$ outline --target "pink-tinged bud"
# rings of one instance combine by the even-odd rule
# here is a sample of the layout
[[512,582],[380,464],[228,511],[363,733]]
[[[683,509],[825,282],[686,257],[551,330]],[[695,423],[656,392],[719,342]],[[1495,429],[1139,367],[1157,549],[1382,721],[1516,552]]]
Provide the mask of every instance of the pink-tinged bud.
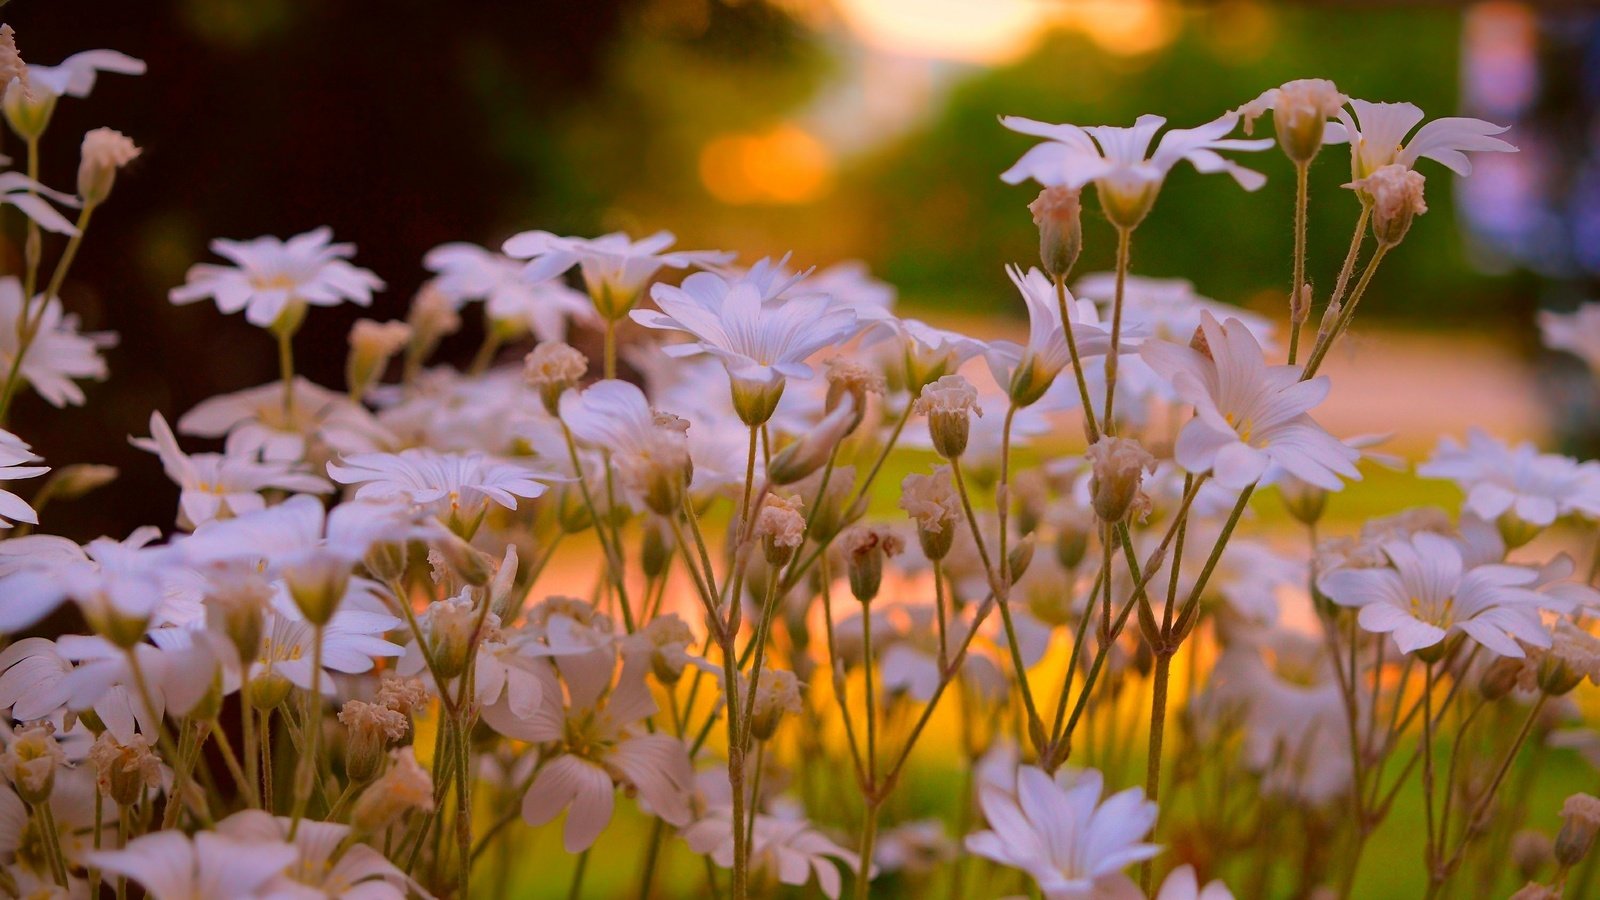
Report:
[[1149,502],[1139,491],[1143,472],[1155,470],[1155,458],[1134,439],[1115,437],[1103,437],[1088,448],[1086,455],[1092,464],[1091,490],[1094,509],[1101,520],[1110,523],[1122,523],[1133,511],[1148,510]]
[[1391,164],[1379,168],[1365,177],[1345,185],[1371,204],[1373,233],[1380,245],[1386,248],[1395,246],[1404,238],[1415,216],[1426,212],[1427,208],[1424,198],[1425,176],[1401,164]]
[[82,142],[77,184],[79,197],[88,205],[98,204],[106,199],[111,191],[118,171],[140,155],[141,151],[128,137],[110,128],[97,128],[86,133]]
[[877,527],[855,526],[839,537],[840,546],[846,558],[849,580],[853,594],[862,604],[868,604],[876,597],[880,588],[884,560],[902,553],[904,545],[900,537],[889,529]]
[[1579,792],[1568,797],[1561,810],[1563,823],[1555,842],[1555,857],[1560,864],[1569,867],[1574,866],[1585,857],[1592,848],[1600,828],[1600,798]]
[[1068,275],[1079,257],[1083,242],[1081,226],[1081,189],[1055,185],[1042,191],[1028,207],[1039,230],[1040,238],[1040,256],[1044,272],[1053,278],[1062,279]]
[[903,479],[900,506],[916,523],[920,544],[925,556],[934,561],[942,560],[950,551],[962,511],[960,500],[949,467],[939,466],[930,475],[912,474]]
[[971,414],[983,415],[977,404],[977,391],[967,379],[959,375],[948,375],[923,388],[913,407],[913,411],[927,416],[930,434],[935,450],[946,459],[958,459],[967,448]]
[[559,417],[559,399],[567,390],[575,388],[587,372],[588,360],[581,352],[562,342],[546,342],[539,345],[525,357],[524,372],[525,381],[539,393],[543,406],[551,416]]

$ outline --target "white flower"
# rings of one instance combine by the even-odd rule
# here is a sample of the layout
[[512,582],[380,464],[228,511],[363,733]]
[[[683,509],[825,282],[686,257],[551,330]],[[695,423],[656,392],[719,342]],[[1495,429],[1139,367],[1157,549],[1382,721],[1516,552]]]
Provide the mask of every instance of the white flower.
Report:
[[48,188],[18,171],[0,172],[0,204],[10,204],[26,215],[41,227],[53,233],[72,235],[78,234],[76,226],[42,198],[48,197],[65,206],[74,207],[79,204],[75,197]]
[[1248,328],[1234,318],[1220,325],[1210,313],[1202,311],[1202,330],[1209,356],[1192,348],[1165,341],[1148,341],[1140,350],[1145,363],[1172,383],[1175,394],[1195,408],[1196,415],[1185,424],[1175,445],[1176,462],[1191,473],[1211,472],[1219,485],[1238,490],[1258,482],[1272,464],[1308,483],[1333,491],[1343,486],[1339,478],[1360,479],[1354,464],[1359,452],[1330,436],[1307,413],[1327,396],[1330,383],[1322,376],[1302,381],[1298,366],[1267,366],[1261,347]]
[[[894,386],[902,388],[915,395],[922,386],[946,375],[956,373],[965,362],[986,352],[989,346],[985,343],[955,332],[931,326],[921,320],[888,316],[872,319],[862,344],[874,348]],[[858,316],[865,320],[869,319],[858,310]]]
[[170,830],[150,833],[131,840],[123,850],[90,852],[87,861],[110,875],[125,876],[141,885],[151,897],[161,900],[209,900],[265,896],[265,887],[298,858],[295,848],[279,840],[239,840],[211,832],[199,832],[192,839],[181,832]]
[[185,284],[169,291],[170,302],[182,305],[212,297],[223,314],[244,310],[249,323],[265,328],[284,318],[290,321],[304,305],[335,306],[347,300],[362,306],[370,305],[373,291],[385,286],[371,271],[353,266],[347,260],[356,252],[353,243],[331,243],[331,229],[322,227],[285,240],[266,236],[247,241],[217,239],[210,244],[213,252],[233,262],[232,267],[200,262],[189,269]]
[[[75,379],[105,380],[108,367],[98,351],[117,345],[117,336],[109,332],[80,333],[78,316],[65,313],[59,298],[43,301],[41,294],[28,308],[29,321],[37,323],[35,336],[22,361],[21,375],[47,402],[56,407],[84,404],[85,398]],[[24,304],[20,282],[12,275],[0,279],[0,371],[10,371],[21,348],[19,333]]]
[[1437,645],[1452,632],[1461,631],[1494,653],[1519,658],[1525,655],[1517,640],[1539,647],[1549,647],[1552,641],[1540,618],[1539,609],[1563,607],[1560,599],[1532,590],[1539,573],[1526,567],[1490,564],[1466,568],[1459,545],[1444,536],[1424,532],[1412,535],[1408,540],[1391,540],[1382,545],[1390,566],[1371,568],[1340,568],[1324,573],[1318,580],[1319,589],[1337,604],[1359,608],[1359,625],[1368,632],[1391,633],[1403,654]]
[[178,432],[201,438],[226,438],[225,449],[228,456],[257,457],[269,463],[310,462],[316,449],[346,454],[375,451],[395,441],[368,411],[342,394],[336,393],[297,375],[290,383],[291,401],[285,408],[283,383],[279,381],[209,398],[186,412],[177,422]]
[[[0,481],[20,480],[36,477],[50,471],[50,467],[24,464],[42,461],[40,457],[32,453],[30,446],[10,432],[0,428]],[[0,529],[10,528],[13,521],[38,524],[37,514],[27,502],[10,491],[0,490]]]
[[430,250],[424,258],[424,265],[438,276],[433,283],[438,290],[457,303],[479,300],[485,301],[487,315],[491,321],[512,323],[522,330],[530,330],[539,341],[560,341],[566,338],[568,318],[593,318],[593,306],[584,295],[573,290],[552,276],[541,280],[529,279],[526,265],[470,243],[448,243]]
[[1131,864],[1154,857],[1160,848],[1142,841],[1155,824],[1157,804],[1145,800],[1142,789],[1130,788],[1101,801],[1103,778],[1097,770],[1085,770],[1069,783],[1058,782],[1037,767],[1025,766],[1016,770],[1015,780],[1003,785],[983,784],[979,800],[991,830],[978,832],[966,837],[968,851],[1006,866],[1021,869],[1033,877],[1047,900],[1088,900],[1120,889],[1138,891],[1122,870]]
[[535,470],[517,463],[496,460],[482,453],[443,453],[421,448],[410,448],[397,453],[365,453],[347,457],[342,464],[330,462],[327,470],[335,482],[356,486],[355,499],[379,502],[401,501],[428,509],[442,520],[462,513],[468,521],[482,514],[491,501],[507,509],[516,510],[519,498],[536,499],[548,489],[544,482],[563,480],[561,476]]
[[1352,99],[1348,102],[1355,115],[1341,108],[1337,114],[1340,121],[1327,123],[1324,140],[1328,144],[1351,142],[1352,156],[1352,181],[1359,181],[1385,165],[1398,164],[1410,168],[1421,158],[1433,159],[1460,175],[1470,174],[1471,164],[1466,152],[1516,152],[1517,148],[1505,141],[1492,136],[1505,132],[1508,128],[1475,118],[1447,117],[1429,122],[1406,139],[1413,129],[1424,117],[1423,110],[1410,103],[1384,103]]
[[1310,162],[1324,142],[1327,121],[1339,115],[1348,98],[1338,90],[1334,82],[1324,79],[1297,79],[1267,90],[1237,111],[1243,117],[1245,133],[1250,134],[1255,120],[1269,110],[1274,111],[1274,126],[1280,145],[1291,158],[1299,163]]
[[59,64],[52,66],[30,64],[25,68],[28,89],[41,89],[54,96],[88,97],[96,83],[99,72],[133,75],[143,75],[146,70],[145,62],[117,51],[100,49],[83,51],[70,55]]
[[34,625],[69,598],[77,600],[89,614],[113,610],[125,615],[150,618],[158,624],[190,622],[198,603],[196,576],[175,563],[163,548],[146,546],[161,536],[157,528],[138,528],[124,542],[102,537],[82,546],[59,536],[33,534],[0,542],[0,590],[7,599],[0,607],[0,632],[15,633]]
[[580,268],[591,299],[606,318],[619,319],[632,304],[641,288],[662,268],[685,268],[691,265],[710,265],[728,262],[734,255],[715,251],[686,251],[664,252],[676,239],[670,232],[661,231],[635,242],[620,231],[595,238],[563,237],[544,231],[530,231],[514,235],[501,247],[509,257],[530,260],[523,274],[530,282],[540,282],[563,274],[575,265]]
[[293,463],[258,461],[252,456],[213,453],[185,454],[180,448],[169,426],[159,412],[152,412],[150,421],[151,438],[129,438],[135,446],[158,455],[167,475],[180,489],[178,524],[189,530],[217,518],[225,518],[265,508],[266,502],[260,492],[267,489],[312,493],[326,493],[331,487],[325,479],[296,469]]
[[1600,375],[1600,302],[1589,302],[1583,304],[1570,314],[1561,314],[1549,311],[1539,311],[1538,322],[1545,345],[1552,349],[1565,351],[1578,357],[1588,364],[1596,373]]
[[1468,493],[1464,507],[1488,522],[1507,514],[1535,527],[1549,526],[1558,518],[1573,514],[1600,519],[1600,463],[1580,463],[1566,456],[1541,453],[1528,441],[1510,447],[1475,427],[1469,430],[1464,446],[1452,438],[1443,436],[1431,460],[1418,467],[1418,475],[1452,480]]
[[[1071,354],[1054,285],[1038,268],[1031,268],[1025,275],[1017,266],[1008,266],[1006,272],[1025,300],[1029,315],[1029,334],[1025,346],[1009,341],[992,341],[986,359],[996,382],[1019,400],[1019,405],[1026,406],[1039,398],[1061,371],[1071,364]],[[1106,355],[1110,346],[1110,332],[1100,325],[1093,302],[1076,300],[1068,291],[1066,302],[1073,337],[1080,360]],[[1134,330],[1124,329],[1124,337],[1139,336]]]
[[[556,742],[523,798],[522,817],[529,825],[544,825],[570,806],[563,833],[563,847],[572,854],[589,848],[611,820],[617,783],[636,793],[647,810],[672,825],[685,825],[691,817],[687,799],[693,776],[685,743],[664,733],[646,733],[643,722],[658,711],[646,680],[651,653],[628,654],[613,685],[617,651],[614,643],[594,648],[554,648],[554,659],[566,688],[566,703],[543,702],[529,715],[496,715],[497,707],[485,709],[486,722],[506,736],[535,743]],[[548,701],[564,696],[550,665],[536,669],[543,682],[542,696]]]
[[216,823],[216,834],[248,844],[272,846],[291,841],[298,857],[264,886],[261,892],[272,897],[301,897],[358,898],[364,900],[400,900],[422,893],[421,888],[378,851],[366,844],[350,841],[351,827],[333,822],[301,821],[290,839],[291,819],[248,808]]
[[722,361],[736,383],[743,382],[759,386],[780,386],[785,378],[810,378],[813,370],[805,361],[819,350],[844,342],[862,327],[854,311],[824,294],[798,289],[804,282],[804,275],[774,283],[755,270],[732,281],[711,272],[696,273],[685,279],[681,287],[656,285],[651,294],[661,310],[635,310],[631,317],[645,327],[684,333],[693,338],[691,342],[664,345],[663,352],[673,358],[708,352]]
[[1265,176],[1222,157],[1217,150],[1262,150],[1273,144],[1272,140],[1225,139],[1238,122],[1238,113],[1229,113],[1196,128],[1167,130],[1152,152],[1149,146],[1166,119],[1155,115],[1141,115],[1132,127],[1055,125],[1015,116],[1001,116],[1002,125],[1014,131],[1048,139],[1029,150],[1000,177],[1012,185],[1031,178],[1043,186],[1080,188],[1094,181],[1103,208],[1114,223],[1131,229],[1147,213],[1167,174],[1178,162],[1186,160],[1202,173],[1225,172],[1248,191],[1257,189],[1265,183]]
[[[771,872],[784,885],[803,886],[814,876],[823,896],[836,900],[841,888],[840,863],[853,872],[860,869],[859,857],[828,839],[804,819],[773,816],[755,812],[750,825],[752,841],[748,851],[751,872]],[[681,831],[681,836],[693,851],[705,855],[722,868],[731,868],[734,861],[731,804],[719,804]]]
[[1211,881],[1201,888],[1192,865],[1184,864],[1171,871],[1163,882],[1154,900],[1234,900],[1234,894],[1219,880]]

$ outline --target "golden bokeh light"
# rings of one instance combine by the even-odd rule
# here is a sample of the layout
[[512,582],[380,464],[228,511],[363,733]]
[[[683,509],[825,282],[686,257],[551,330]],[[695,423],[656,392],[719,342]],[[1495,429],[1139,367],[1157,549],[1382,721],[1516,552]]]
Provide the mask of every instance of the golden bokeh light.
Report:
[[713,139],[702,149],[699,160],[700,177],[708,192],[720,202],[736,205],[759,204],[795,204],[813,201],[821,196],[833,185],[834,155],[826,145],[806,130],[790,122],[762,133],[722,135]]

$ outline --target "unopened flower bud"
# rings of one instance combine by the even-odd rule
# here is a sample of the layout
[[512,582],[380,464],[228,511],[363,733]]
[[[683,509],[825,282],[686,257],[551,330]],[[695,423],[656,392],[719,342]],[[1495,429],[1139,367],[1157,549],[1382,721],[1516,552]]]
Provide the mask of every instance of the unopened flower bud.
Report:
[[667,571],[676,548],[676,539],[670,530],[657,520],[644,525],[640,552],[641,566],[647,578],[658,578]]
[[1570,795],[1565,801],[1561,811],[1563,824],[1555,840],[1554,852],[1557,862],[1568,867],[1576,865],[1592,848],[1600,828],[1600,798],[1584,793]]
[[140,155],[141,150],[128,137],[110,128],[98,128],[87,132],[82,140],[77,184],[79,196],[85,204],[93,205],[104,201],[110,194],[118,171]]
[[670,613],[654,617],[628,640],[640,642],[649,649],[652,672],[663,685],[677,684],[689,662],[687,647],[695,638],[689,627],[678,615]]
[[924,387],[913,408],[914,412],[927,416],[930,434],[935,450],[945,459],[957,459],[964,453],[968,442],[971,414],[983,415],[977,404],[977,391],[965,377],[958,375],[947,375]]
[[1055,541],[1055,550],[1057,559],[1063,567],[1069,571],[1076,568],[1086,556],[1090,533],[1088,529],[1070,523],[1058,525]]
[[543,406],[551,416],[559,416],[559,400],[565,392],[576,387],[587,372],[588,360],[582,353],[564,342],[548,341],[538,345],[524,359],[524,378],[527,384],[538,392]]
[[100,733],[89,750],[89,760],[95,771],[97,784],[101,792],[110,796],[119,807],[130,807],[137,803],[147,790],[157,789],[161,783],[161,764],[144,734],[133,734],[127,743],[120,742],[111,732]]
[[432,542],[434,550],[438,552],[450,572],[460,578],[463,583],[474,586],[481,586],[487,583],[494,574],[493,560],[486,554],[474,547],[466,540],[452,532],[438,536]]
[[771,419],[782,396],[786,382],[780,378],[776,380],[754,380],[734,376],[731,380],[732,400],[736,413],[745,425],[753,428],[765,424]]
[[385,582],[397,580],[404,576],[409,566],[409,547],[407,543],[399,541],[380,541],[373,544],[363,558],[362,565],[375,578]]
[[346,773],[355,783],[365,783],[378,775],[384,766],[387,746],[391,742],[401,740],[410,731],[410,720],[406,715],[382,705],[355,700],[345,702],[338,715],[338,721],[346,727],[345,756]]
[[860,421],[859,408],[853,394],[846,392],[836,399],[823,419],[817,426],[801,434],[798,439],[775,454],[767,468],[768,479],[774,484],[782,486],[791,485],[805,478],[822,467],[833,457],[840,443]]
[[1522,878],[1531,880],[1536,878],[1543,868],[1553,860],[1554,846],[1551,837],[1543,832],[1531,829],[1523,829],[1513,835],[1509,848],[1511,861]]
[[[1137,512],[1141,499],[1140,483],[1144,472],[1155,468],[1155,458],[1134,439],[1104,436],[1088,448],[1087,455],[1093,467],[1091,486],[1093,506],[1101,520],[1113,524],[1122,522],[1133,512]],[[1142,505],[1147,509],[1149,504],[1146,498]]]
[[406,319],[412,330],[410,344],[407,350],[408,363],[419,363],[432,355],[442,339],[460,330],[462,321],[453,301],[437,287],[432,280],[423,285],[413,300]]
[[272,672],[268,674],[259,675],[249,681],[242,692],[252,707],[260,711],[269,711],[275,709],[286,701],[293,684],[280,674]]
[[1081,191],[1077,187],[1053,186],[1044,189],[1028,207],[1040,234],[1040,256],[1044,272],[1053,278],[1064,279],[1070,272],[1079,257],[1083,243],[1081,225]]
[[32,806],[48,801],[53,788],[56,769],[67,764],[66,755],[54,737],[55,727],[50,721],[40,721],[30,724],[16,726],[13,738],[0,757],[0,770],[10,781],[21,799]]
[[919,542],[925,556],[932,561],[942,560],[949,552],[952,546],[962,508],[949,468],[941,465],[930,474],[910,474],[902,482],[902,492],[899,505],[916,522]]
[[755,739],[765,741],[772,737],[785,713],[796,714],[801,711],[802,705],[798,679],[792,671],[768,669],[762,672],[756,687],[756,693],[751,711],[750,730]]
[[799,497],[786,498],[769,492],[764,498],[756,516],[753,528],[753,536],[761,544],[766,561],[770,566],[779,567],[786,566],[805,539],[805,518],[801,511],[801,502]]
[[1342,186],[1357,191],[1358,195],[1371,204],[1372,216],[1372,231],[1381,247],[1388,248],[1399,244],[1409,229],[1415,216],[1425,213],[1427,209],[1424,199],[1425,178],[1421,173],[1400,164],[1391,164],[1381,167],[1365,177]]
[[1566,618],[1557,621],[1551,632],[1551,647],[1536,652],[1537,663],[1536,678],[1540,690],[1551,696],[1559,696],[1569,693],[1585,678],[1600,684],[1600,640]]
[[1032,535],[1026,535],[1016,541],[1008,551],[1008,566],[1009,576],[1012,581],[1019,579],[1026,573],[1034,557],[1036,543]]
[[641,498],[648,509],[663,517],[673,517],[680,513],[692,472],[692,464],[686,437],[687,422],[676,417],[658,414],[657,427],[650,429],[639,444],[628,452],[615,454],[612,461],[620,482]]
[[407,747],[393,751],[390,764],[384,774],[364,791],[354,805],[351,814],[351,820],[358,833],[373,834],[383,831],[398,821],[409,812],[430,812],[434,807],[432,778],[418,763],[411,748]]
[[429,648],[438,676],[447,679],[454,678],[465,671],[472,647],[479,635],[479,630],[490,631],[499,627],[498,617],[493,614],[479,611],[469,589],[453,597],[433,603],[424,613]]
[[35,495],[31,505],[37,510],[51,499],[74,500],[113,482],[119,476],[119,471],[115,466],[92,464],[75,464],[62,467],[52,472],[51,476]]
[[1516,689],[1521,679],[1527,660],[1510,657],[1500,657],[1485,668],[1479,679],[1478,685],[1480,694],[1487,700],[1492,701],[1500,699]]
[[884,559],[898,555],[903,549],[903,542],[899,536],[889,529],[878,527],[854,526],[839,537],[839,543],[846,558],[848,575],[853,595],[863,604],[870,603],[877,595],[881,585]]
[[1240,109],[1246,134],[1251,134],[1255,119],[1271,108],[1278,144],[1291,160],[1300,164],[1309,163],[1321,149],[1328,120],[1336,117],[1347,99],[1330,80],[1323,79],[1299,79],[1270,90]]
[[1294,477],[1288,477],[1279,482],[1279,493],[1286,509],[1296,520],[1308,526],[1317,524],[1325,511],[1328,495],[1326,490]]
[[886,382],[883,376],[865,366],[840,356],[829,361],[826,375],[828,386],[825,402],[825,412],[832,413],[847,397],[851,403],[852,414],[841,434],[841,438],[853,432],[863,419],[869,394],[882,395],[886,389]]
[[349,347],[346,364],[347,385],[351,396],[358,399],[366,394],[381,377],[383,370],[391,358],[409,344],[412,336],[412,326],[400,321],[381,322],[363,318],[353,323],[348,340]]

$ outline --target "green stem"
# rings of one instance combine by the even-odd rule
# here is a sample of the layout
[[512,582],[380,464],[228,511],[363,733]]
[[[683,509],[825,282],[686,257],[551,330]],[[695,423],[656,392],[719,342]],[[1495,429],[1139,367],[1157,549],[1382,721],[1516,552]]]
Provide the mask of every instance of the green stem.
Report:
[[318,622],[313,629],[313,642],[311,688],[307,695],[303,729],[305,735],[303,753],[297,765],[295,792],[288,838],[292,843],[297,833],[300,822],[305,815],[317,777],[317,761],[321,732],[321,686],[324,634],[324,625]]
[[1114,405],[1126,279],[1128,273],[1132,228],[1119,228],[1116,267],[1116,278],[1112,317],[1112,327],[1109,347],[1105,361],[1106,395],[1102,422],[1105,434],[1115,434]]
[[1096,415],[1092,407],[1087,381],[1071,324],[1072,320],[1069,311],[1064,276],[1056,276],[1054,280],[1058,306],[1062,322],[1075,379],[1084,413],[1087,438],[1091,445],[1099,440],[1099,429]]
[[1308,177],[1309,163],[1296,161],[1296,200],[1294,222],[1294,253],[1290,297],[1290,322],[1291,326],[1287,362],[1292,365],[1296,363],[1301,329],[1310,308],[1309,297],[1303,307],[1300,301],[1305,280],[1308,198]]

